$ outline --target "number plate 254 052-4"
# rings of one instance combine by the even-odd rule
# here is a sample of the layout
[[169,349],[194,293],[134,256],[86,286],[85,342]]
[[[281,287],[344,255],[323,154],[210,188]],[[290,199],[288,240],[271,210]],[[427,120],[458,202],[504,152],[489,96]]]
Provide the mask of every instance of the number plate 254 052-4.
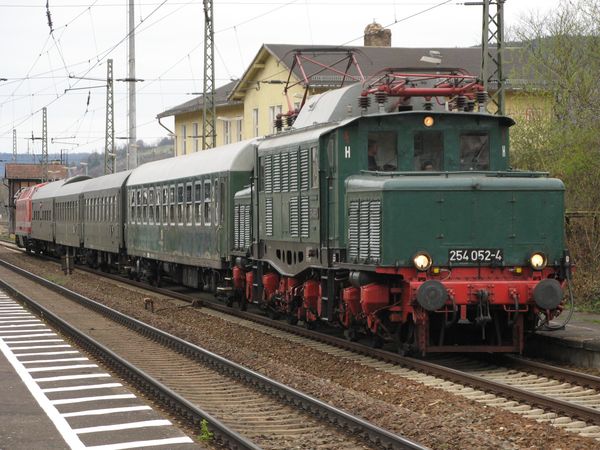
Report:
[[495,264],[503,262],[503,249],[450,249],[448,252],[448,259],[449,263],[472,264]]

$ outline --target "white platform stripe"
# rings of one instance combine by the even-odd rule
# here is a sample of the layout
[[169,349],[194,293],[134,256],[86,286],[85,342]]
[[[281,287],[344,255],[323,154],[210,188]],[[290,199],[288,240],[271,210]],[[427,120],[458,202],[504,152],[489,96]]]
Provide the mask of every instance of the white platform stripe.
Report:
[[54,355],[71,354],[75,354],[79,353],[78,351],[74,350],[71,350],[67,351],[47,352],[22,353],[15,355],[19,357],[30,356],[37,356]]
[[42,389],[42,391],[46,393],[57,392],[77,391],[82,390],[104,389],[111,388],[120,387],[124,386],[120,383],[103,383],[105,384],[87,385],[70,386],[53,388]]
[[43,363],[58,362],[79,361],[85,361],[90,360],[86,357],[78,357],[76,358],[69,358],[53,359],[37,360],[33,360],[21,361],[22,364]]
[[63,417],[73,417],[86,416],[101,415],[117,413],[122,412],[127,412],[147,410],[151,410],[151,407],[146,405],[142,406],[138,406],[115,408],[110,408],[100,409],[81,411],[69,413],[62,414]]
[[115,394],[113,395],[103,395],[89,397],[71,398],[55,400],[51,400],[51,404],[55,405],[72,404],[99,401],[103,401],[125,399],[131,399],[137,397],[133,394]]
[[64,340],[62,339],[37,339],[39,340],[34,340],[14,341],[4,341],[8,344],[18,344],[37,343],[41,343],[60,342],[64,342]]
[[37,333],[39,334],[18,335],[7,336],[2,338],[3,339],[8,343],[13,342],[11,341],[6,341],[9,339],[29,338],[34,337],[50,337],[57,336],[57,334],[55,333]]
[[96,368],[99,366],[95,364],[81,364],[80,365],[76,365],[54,366],[50,367],[30,368],[26,369],[29,373],[42,372],[54,371],[65,370],[69,370],[87,368]]
[[36,384],[31,376],[6,344],[0,338],[0,350],[5,356],[20,377],[35,399],[53,423],[69,447],[80,449],[85,447],[83,443],[69,425],[65,418],[61,416],[55,406],[51,404],[47,397],[41,390],[38,384]]
[[[22,330],[0,330],[0,339],[4,337],[6,334],[9,338],[11,334],[24,333],[48,332],[53,331],[49,329],[44,329],[36,328],[38,329]],[[37,325],[31,325],[34,326],[39,326]]]
[[51,377],[37,378],[33,380],[39,383],[40,382],[45,382],[62,381],[82,379],[95,378],[103,378],[110,377],[110,375],[106,373],[98,373],[96,374],[83,374],[77,375],[59,376]]
[[114,431],[120,430],[141,428],[163,426],[169,426],[173,424],[168,420],[160,419],[162,420],[153,420],[127,423],[111,425],[90,427],[85,428],[73,429],[78,434],[93,433],[97,432]]
[[97,446],[91,446],[85,448],[91,450],[121,450],[133,448],[142,448],[177,444],[190,443],[194,442],[188,437],[186,436],[184,437],[172,438],[168,438],[155,440],[141,441]]
[[[25,346],[11,347],[12,350],[28,350],[33,349],[54,348],[71,348],[71,345],[65,344],[60,344],[56,345],[49,345],[43,346],[45,345],[33,346]],[[18,353],[17,356],[21,356]]]
[[1,320],[0,319],[0,323],[12,324],[17,323],[23,323],[42,322],[38,319],[27,319],[23,318],[23,319]]
[[32,327],[41,326],[46,326],[45,324],[41,323],[40,324],[36,324],[18,325],[0,325],[0,329],[5,330],[3,329],[20,328]]

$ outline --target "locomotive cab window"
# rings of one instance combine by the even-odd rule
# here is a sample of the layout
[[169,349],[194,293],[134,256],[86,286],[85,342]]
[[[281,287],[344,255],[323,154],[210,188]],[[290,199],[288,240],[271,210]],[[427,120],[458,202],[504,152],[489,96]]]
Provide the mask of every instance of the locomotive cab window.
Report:
[[414,134],[414,170],[418,171],[423,170],[441,171],[444,170],[444,152],[443,133],[439,131],[421,131]]
[[379,132],[368,132],[368,144],[367,148],[368,160],[368,170],[375,171],[396,171],[398,158],[397,151],[397,136],[396,132],[388,131],[383,131]]
[[489,135],[486,133],[466,133],[460,135],[460,170],[489,170]]

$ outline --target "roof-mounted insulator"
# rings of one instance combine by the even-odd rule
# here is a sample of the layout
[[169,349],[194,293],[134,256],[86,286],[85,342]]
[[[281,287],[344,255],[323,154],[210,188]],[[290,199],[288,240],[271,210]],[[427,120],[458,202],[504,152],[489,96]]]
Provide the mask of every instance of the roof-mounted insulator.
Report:
[[370,102],[370,97],[366,96],[360,96],[358,99],[358,103],[360,108],[365,111],[369,108],[371,101]]
[[385,112],[384,106],[387,100],[387,93],[383,91],[378,91],[373,95],[375,95],[375,99],[376,101],[379,106],[379,112],[381,113]]
[[466,112],[470,112],[474,111],[475,105],[475,101],[471,99],[469,99],[466,104],[465,109]]
[[463,111],[465,108],[467,100],[466,96],[462,95],[458,95],[456,99],[456,106],[458,111]]
[[430,101],[426,101],[428,102],[424,102],[423,105],[424,110],[429,111],[431,111],[433,108],[433,103]]
[[280,114],[279,113],[274,121],[274,125],[276,129],[277,132],[281,132],[283,128],[283,120]]
[[479,91],[481,92],[477,92],[476,96],[478,105],[479,105],[479,112],[485,112],[485,111],[488,95],[486,91]]
[[293,124],[296,118],[296,115],[288,115],[286,118],[286,125],[289,127],[291,127]]

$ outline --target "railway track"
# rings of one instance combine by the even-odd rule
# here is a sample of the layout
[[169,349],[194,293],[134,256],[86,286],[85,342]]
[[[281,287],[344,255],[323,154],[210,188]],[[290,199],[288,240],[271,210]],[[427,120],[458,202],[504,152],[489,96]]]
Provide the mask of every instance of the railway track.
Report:
[[[170,295],[189,302],[202,299],[206,312],[230,321],[239,321],[240,325],[253,328],[261,332],[292,340],[317,350],[386,372],[454,393],[490,406],[499,407],[535,420],[548,423],[575,433],[600,440],[600,378],[548,365],[513,357],[498,357],[493,363],[466,358],[461,361],[452,358],[429,361],[401,356],[392,352],[371,348],[365,345],[289,324],[282,321],[274,321],[263,316],[229,307],[211,300],[209,295],[189,295],[151,287],[146,284],[131,281],[132,285],[164,295]],[[122,277],[106,275],[120,282],[124,281]]]
[[202,421],[206,420],[218,440],[231,448],[424,448],[417,444],[301,393],[173,336],[156,329],[3,261],[0,268],[1,285],[16,298],[27,303],[29,307],[71,336],[76,341],[161,403],[198,429]]

